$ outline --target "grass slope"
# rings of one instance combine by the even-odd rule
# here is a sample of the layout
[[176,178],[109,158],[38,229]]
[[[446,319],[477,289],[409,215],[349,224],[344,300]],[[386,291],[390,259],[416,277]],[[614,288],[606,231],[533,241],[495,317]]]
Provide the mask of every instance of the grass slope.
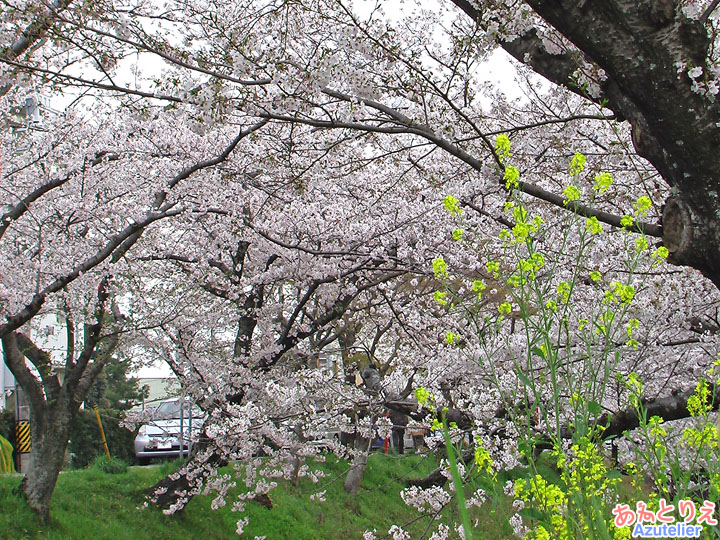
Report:
[[[143,507],[143,492],[166,474],[173,470],[173,463],[154,467],[131,467],[126,473],[111,475],[93,467],[84,470],[62,473],[52,500],[52,523],[47,527],[42,527],[20,499],[11,492],[20,482],[20,477],[0,476],[0,539],[65,540],[123,540],[199,538],[206,539],[237,539],[235,532],[239,515],[230,511],[231,503],[219,510],[210,510],[212,496],[195,497],[182,516],[166,516],[154,509]],[[255,503],[249,503],[247,510],[251,520],[240,538],[264,536],[269,540],[283,539],[302,540],[342,539],[361,538],[363,531],[375,529],[383,535],[393,523],[401,525],[416,520],[406,528],[414,538],[420,537],[428,524],[427,518],[417,520],[418,514],[403,503],[398,493],[405,478],[425,475],[437,465],[434,461],[420,456],[372,455],[360,494],[353,499],[341,489],[348,464],[331,458],[314,466],[327,474],[315,485],[308,479],[302,479],[298,487],[282,482],[269,495],[275,507],[269,509]],[[310,501],[309,495],[326,489],[325,502]]]

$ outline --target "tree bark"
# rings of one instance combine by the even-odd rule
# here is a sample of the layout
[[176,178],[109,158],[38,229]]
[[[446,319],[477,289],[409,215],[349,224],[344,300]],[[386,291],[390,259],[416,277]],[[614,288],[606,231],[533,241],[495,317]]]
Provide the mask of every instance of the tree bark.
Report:
[[343,485],[345,491],[354,496],[356,496],[361,486],[363,477],[368,463],[372,439],[364,438],[357,434],[355,440],[355,447],[358,452],[354,458],[347,476]]
[[204,473],[208,473],[227,464],[226,460],[219,454],[203,428],[202,436],[193,446],[186,464],[178,471],[174,472],[162,479],[145,492],[152,504],[159,508],[173,513],[182,512],[187,504],[199,490],[206,477]]
[[[585,95],[572,81],[571,75],[580,67],[577,55],[570,52],[556,55],[548,54],[534,29],[510,42],[502,43],[503,48],[516,58],[550,80],[613,110],[618,118],[627,120],[632,125],[632,140],[637,153],[649,161],[673,189],[673,194],[666,202],[662,217],[664,245],[670,250],[670,263],[694,267],[720,287],[720,188],[717,178],[720,162],[717,148],[720,143],[720,103],[696,92],[686,70],[701,66],[704,71],[698,80],[701,85],[711,79],[706,62],[711,41],[706,27],[700,22],[686,17],[676,2],[668,0],[609,0],[604,2],[560,0],[526,0],[535,12],[578,48],[587,60],[603,69],[608,77],[601,83],[602,95],[595,98]],[[483,20],[477,4],[464,0],[453,0],[455,4],[477,21]],[[687,64],[685,69],[677,69],[680,62]]]
[[55,406],[49,407],[42,411],[34,411],[30,418],[32,452],[30,456],[30,465],[20,485],[21,491],[32,510],[37,513],[43,522],[47,523],[50,518],[50,501],[58,479],[60,471],[63,467],[67,448],[71,422],[77,412],[77,408],[70,407],[65,403],[59,403]]

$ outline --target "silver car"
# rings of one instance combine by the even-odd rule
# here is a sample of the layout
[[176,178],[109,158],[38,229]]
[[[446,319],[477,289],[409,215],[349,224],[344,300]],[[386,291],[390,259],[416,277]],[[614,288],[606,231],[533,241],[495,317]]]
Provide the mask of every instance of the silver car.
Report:
[[[152,421],[141,426],[134,441],[135,454],[140,464],[148,464],[151,458],[170,457],[178,457],[182,454],[186,456],[189,454],[194,438],[200,431],[204,422],[204,415],[198,407],[180,398],[162,401],[159,406],[154,409]],[[179,435],[183,432],[184,436]]]

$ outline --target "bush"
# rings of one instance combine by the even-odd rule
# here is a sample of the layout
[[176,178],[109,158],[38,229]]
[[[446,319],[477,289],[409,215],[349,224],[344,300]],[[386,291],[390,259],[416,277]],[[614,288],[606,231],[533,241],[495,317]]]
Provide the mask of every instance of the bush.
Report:
[[[15,433],[14,435],[15,415],[14,411],[6,409],[0,412],[0,437],[4,438],[9,443],[9,457],[10,463],[12,463],[14,469],[14,462],[15,456],[14,449]],[[7,445],[5,451],[7,453]]]
[[[104,456],[104,448],[94,411],[83,409],[78,412],[71,429],[69,451],[71,455],[71,463],[74,468],[82,468],[87,466],[100,456]],[[134,433],[120,425],[123,412],[111,409],[101,409],[100,412],[104,430],[111,455],[128,463],[134,463],[135,459],[133,447],[134,443]]]
[[14,467],[13,456],[13,447],[5,438],[0,435],[0,474],[5,474],[12,473],[16,472]]
[[104,454],[94,459],[93,466],[108,474],[121,474],[126,472],[128,466],[126,462],[118,458],[112,457],[108,458]]

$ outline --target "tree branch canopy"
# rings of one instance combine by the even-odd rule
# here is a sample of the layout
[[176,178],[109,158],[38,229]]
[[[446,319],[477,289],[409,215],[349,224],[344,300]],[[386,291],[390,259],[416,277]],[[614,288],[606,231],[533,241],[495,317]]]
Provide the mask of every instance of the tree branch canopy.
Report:
[[[710,41],[707,30],[703,24],[684,15],[677,2],[666,0],[583,2],[564,0],[528,0],[526,4],[579,50],[555,55],[548,53],[534,29],[515,39],[500,44],[513,56],[550,80],[582,95],[570,76],[580,67],[579,57],[588,60],[604,71],[606,78],[601,84],[602,94],[595,98],[584,96],[613,110],[618,117],[626,119],[632,125],[632,140],[637,153],[649,161],[675,192],[666,202],[663,215],[663,240],[671,255],[670,262],[697,268],[720,287],[720,205],[717,175],[720,164],[717,148],[720,143],[720,106],[712,97],[699,90],[686,71],[696,67],[704,68],[699,84],[710,81],[707,66]],[[481,20],[481,14],[473,4],[464,0],[453,0],[456,5],[475,20]]]

